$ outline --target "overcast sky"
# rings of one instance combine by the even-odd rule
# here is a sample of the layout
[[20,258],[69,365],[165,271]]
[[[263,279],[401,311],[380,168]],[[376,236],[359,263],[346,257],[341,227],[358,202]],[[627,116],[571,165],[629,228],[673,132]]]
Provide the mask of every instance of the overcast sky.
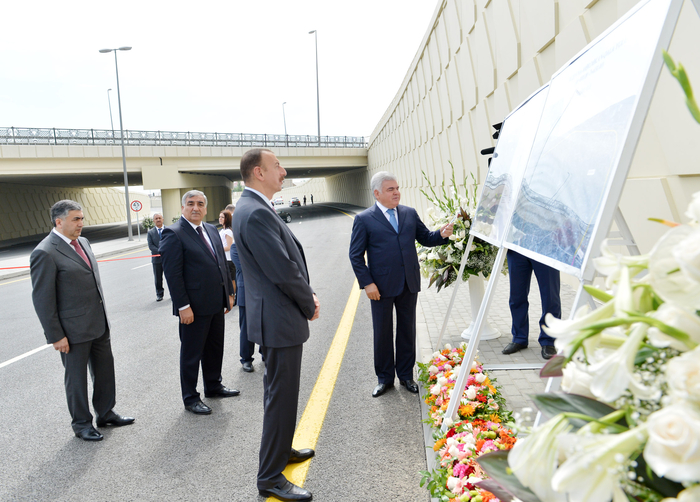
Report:
[[132,45],[132,51],[118,53],[124,129],[246,133],[284,133],[283,106],[284,101],[288,134],[317,134],[314,36],[307,32],[318,29],[321,134],[369,136],[395,95],[426,32],[438,0],[356,0],[349,2],[326,0],[130,1],[12,1],[3,4],[3,27],[0,31],[0,126],[111,129],[107,91],[110,87],[114,129],[119,129],[114,54],[99,54],[98,49]]

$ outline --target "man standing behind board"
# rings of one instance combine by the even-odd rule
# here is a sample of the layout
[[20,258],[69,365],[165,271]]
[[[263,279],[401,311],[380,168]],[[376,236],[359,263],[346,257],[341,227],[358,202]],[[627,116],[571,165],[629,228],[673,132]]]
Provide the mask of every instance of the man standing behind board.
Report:
[[[416,358],[416,309],[418,293],[420,289],[420,273],[415,241],[425,246],[431,247],[447,243],[453,229],[453,224],[444,225],[441,229],[432,232],[427,229],[413,208],[401,205],[399,187],[396,176],[382,170],[372,177],[370,186],[377,203],[355,217],[351,237],[349,257],[360,287],[364,289],[371,303],[374,338],[374,364],[378,382],[372,393],[372,397],[378,397],[394,386],[395,374],[401,383],[411,393],[419,393],[418,385],[413,379],[413,369]],[[393,312],[396,309],[396,360],[394,354]]]
[[72,200],[61,200],[52,206],[50,213],[53,229],[36,247],[30,257],[30,270],[33,290],[32,295],[33,303],[47,339],[60,354],[65,370],[65,390],[75,435],[86,441],[100,441],[104,436],[93,427],[88,398],[88,384],[87,373],[89,368],[93,383],[92,403],[97,416],[96,423],[98,427],[128,425],[134,423],[135,418],[119,416],[113,409],[116,401],[114,364],[110,339],[110,326],[107,318],[98,266],[88,240],[81,236],[84,217],[81,206]]
[[173,314],[179,317],[179,333],[181,342],[180,361],[180,376],[183,401],[186,410],[199,415],[210,414],[213,410],[202,402],[196,388],[201,364],[205,397],[235,397],[241,392],[223,387],[221,374],[224,346],[224,315],[232,309],[234,299],[230,274],[220,237],[215,227],[203,221],[207,213],[207,198],[201,191],[190,190],[182,198],[182,216],[178,221],[164,229],[159,249],[173,305]]
[[314,450],[308,449],[298,451],[291,448],[296,423],[303,343],[309,338],[308,321],[319,318],[319,302],[309,284],[309,277],[302,246],[287,226],[276,213],[270,201],[274,194],[281,190],[286,172],[272,151],[265,149],[253,149],[245,153],[241,159],[240,172],[246,187],[237,203],[233,219],[234,238],[242,267],[245,284],[246,317],[248,328],[248,339],[260,345],[265,365],[264,382],[264,415],[257,484],[260,495],[285,500],[312,500],[312,493],[289,482],[282,473],[288,463],[302,462],[314,456]]

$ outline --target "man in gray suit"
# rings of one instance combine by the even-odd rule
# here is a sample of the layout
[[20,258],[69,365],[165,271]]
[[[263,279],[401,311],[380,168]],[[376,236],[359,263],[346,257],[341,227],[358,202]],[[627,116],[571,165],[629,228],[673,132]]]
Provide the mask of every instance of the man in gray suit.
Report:
[[119,426],[128,425],[134,422],[134,418],[121,416],[114,412],[115,398],[115,382],[114,365],[110,340],[110,327],[106,313],[98,266],[88,240],[80,236],[84,217],[81,206],[76,202],[63,199],[52,206],[50,214],[54,228],[36,247],[30,257],[30,268],[33,291],[32,295],[33,303],[48,342],[60,353],[65,370],[64,380],[69,410],[75,435],[87,441],[100,441],[104,436],[94,428],[88,402],[88,390],[87,371],[89,367],[93,380],[93,406],[97,416],[96,423],[99,428],[108,425]]
[[312,496],[310,492],[289,482],[282,473],[288,463],[302,462],[314,456],[312,449],[297,450],[291,449],[296,422],[303,343],[309,338],[308,321],[319,318],[319,302],[309,284],[309,277],[302,246],[287,226],[276,213],[270,200],[281,188],[286,172],[272,152],[265,149],[253,149],[243,155],[240,168],[246,187],[237,203],[232,225],[246,288],[245,296],[248,339],[260,345],[265,364],[264,383],[264,414],[257,483],[259,493],[264,496],[274,496],[282,500],[311,500]]
[[[149,230],[147,236],[147,244],[152,255],[159,255],[159,246],[162,234],[163,226],[163,216],[159,213],[155,213],[153,216],[154,227]],[[163,280],[163,270],[162,261],[160,256],[152,256],[152,264],[155,282],[156,294],[156,301],[159,302],[163,300],[164,293]]]

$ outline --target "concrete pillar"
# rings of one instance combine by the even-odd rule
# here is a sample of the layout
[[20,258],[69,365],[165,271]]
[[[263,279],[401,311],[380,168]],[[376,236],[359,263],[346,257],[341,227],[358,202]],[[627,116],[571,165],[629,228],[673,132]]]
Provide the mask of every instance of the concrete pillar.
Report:
[[179,217],[181,213],[181,189],[161,189],[161,197],[164,221],[164,225],[170,225],[174,217]]
[[206,218],[206,221],[211,222],[218,222],[218,215],[226,206],[232,202],[231,188],[224,186],[214,186],[212,187],[198,187],[197,189],[201,191],[206,195],[208,203],[208,210]]

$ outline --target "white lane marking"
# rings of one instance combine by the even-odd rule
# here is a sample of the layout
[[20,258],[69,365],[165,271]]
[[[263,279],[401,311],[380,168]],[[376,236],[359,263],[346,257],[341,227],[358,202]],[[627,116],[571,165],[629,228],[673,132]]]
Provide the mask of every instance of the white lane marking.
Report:
[[135,270],[143,267],[150,266],[151,264],[152,263],[148,263],[146,264],[132,268],[131,270]]
[[53,347],[53,344],[46,344],[25,353],[7,361],[0,363],[0,369],[22,359],[32,355],[45,349],[49,347]]

